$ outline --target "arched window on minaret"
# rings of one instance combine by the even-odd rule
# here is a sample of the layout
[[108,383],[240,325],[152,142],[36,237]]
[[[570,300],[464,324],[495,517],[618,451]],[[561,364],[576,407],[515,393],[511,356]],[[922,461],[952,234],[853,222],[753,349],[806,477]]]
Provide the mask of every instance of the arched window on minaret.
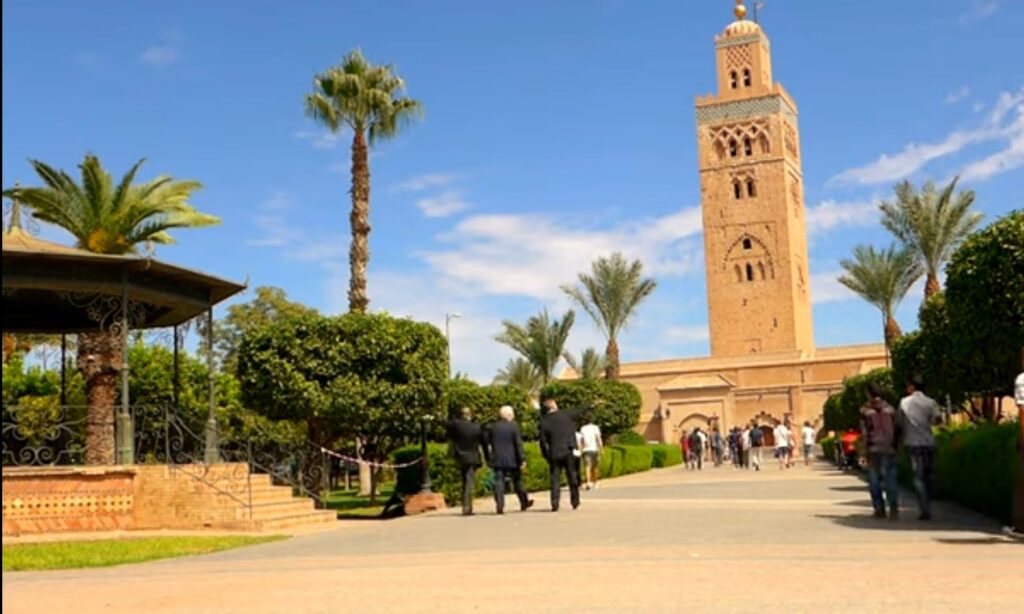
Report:
[[738,86],[738,76],[736,71],[730,71],[730,85],[731,89],[736,89]]
[[746,182],[747,196],[750,197],[756,197],[756,189],[755,182],[752,178],[748,178]]
[[736,157],[738,154],[738,145],[736,139],[730,139],[728,144],[729,156],[732,157]]
[[754,281],[754,270],[752,265],[748,263],[746,266],[746,277],[747,281]]
[[744,87],[751,87],[751,72],[749,68],[743,68],[743,83]]
[[760,148],[761,154],[766,154],[770,153],[770,143],[766,135],[762,133],[758,136],[758,141]]
[[762,281],[766,279],[766,270],[764,265],[762,262],[758,262],[758,266],[757,264],[758,269],[759,277]]
[[744,250],[748,250],[752,249],[752,242],[750,238],[748,237],[749,238],[744,238],[742,241],[742,246]]
[[744,149],[744,153],[747,157],[753,155],[753,145],[751,139],[748,137],[744,137],[743,141]]
[[743,188],[741,182],[737,180],[733,182],[734,198],[738,200],[743,198]]
[[737,263],[737,265],[735,265],[734,270],[737,282],[741,282],[743,281],[742,276],[742,272],[740,267]]

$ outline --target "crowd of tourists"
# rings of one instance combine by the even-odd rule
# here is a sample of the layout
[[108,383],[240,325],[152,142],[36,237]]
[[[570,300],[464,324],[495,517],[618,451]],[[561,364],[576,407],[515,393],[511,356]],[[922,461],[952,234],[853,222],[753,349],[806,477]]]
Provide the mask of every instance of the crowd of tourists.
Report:
[[[798,433],[788,422],[781,422],[773,427],[760,427],[755,422],[731,428],[725,436],[715,426],[708,435],[700,426],[685,432],[679,441],[688,469],[702,471],[706,461],[718,468],[728,459],[735,468],[760,471],[764,463],[765,449],[770,448],[768,453],[774,455],[780,469],[793,468],[796,450],[801,450],[804,464],[808,465],[812,462],[816,433],[810,423],[806,422]],[[766,438],[766,430],[772,433],[771,445]]]

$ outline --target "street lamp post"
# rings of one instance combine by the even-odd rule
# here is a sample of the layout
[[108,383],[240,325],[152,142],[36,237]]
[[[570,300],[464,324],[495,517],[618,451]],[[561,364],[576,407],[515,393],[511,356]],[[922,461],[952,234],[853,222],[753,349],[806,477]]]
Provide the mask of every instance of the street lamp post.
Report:
[[450,324],[451,320],[461,318],[461,314],[457,312],[445,313],[445,334],[447,350],[448,366],[448,377],[451,378],[451,354],[450,331]]
[[432,415],[424,415],[421,421],[421,468],[422,472],[420,494],[428,494],[432,493],[432,485],[429,473],[429,460],[427,446],[427,430],[428,424],[432,419]]

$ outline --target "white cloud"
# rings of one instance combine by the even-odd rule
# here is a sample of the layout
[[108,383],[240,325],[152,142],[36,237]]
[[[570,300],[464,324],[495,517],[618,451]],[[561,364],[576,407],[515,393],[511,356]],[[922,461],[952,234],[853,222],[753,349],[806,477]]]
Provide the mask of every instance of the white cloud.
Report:
[[[334,149],[338,147],[346,131],[332,132],[325,130],[312,131],[308,130],[294,132],[295,137],[301,140],[309,142],[315,149]],[[347,171],[347,165],[343,168]]]
[[252,246],[278,248],[284,257],[301,261],[331,264],[345,261],[348,248],[348,240],[341,234],[329,236],[311,236],[306,232],[292,226],[286,218],[280,215],[270,213],[254,216],[253,223],[263,231],[263,236],[247,240],[246,244]]
[[921,169],[931,161],[957,153],[969,146],[981,143],[1005,141],[1008,145],[1001,152],[965,166],[965,172],[970,169],[973,179],[980,180],[1019,166],[1018,144],[1023,125],[1019,117],[1024,114],[1024,86],[1016,92],[1003,92],[983,124],[973,129],[954,131],[938,142],[922,144],[908,144],[901,152],[891,155],[883,154],[876,161],[861,167],[845,170],[829,180],[830,184],[868,184],[887,183],[906,178]]
[[946,95],[943,102],[947,105],[953,105],[967,98],[970,94],[970,88],[965,85],[951,92]]
[[393,193],[406,192],[416,192],[425,190],[431,188],[439,188],[447,186],[458,180],[461,176],[453,173],[426,173],[414,176],[388,188],[388,191]]
[[972,111],[976,113],[980,113],[984,110],[986,106],[984,102],[980,101],[977,101],[972,104]]
[[693,238],[701,232],[701,216],[699,207],[692,207],[663,217],[603,230],[587,228],[584,220],[561,220],[541,215],[486,214],[465,218],[452,231],[438,237],[441,242],[452,245],[452,249],[426,252],[420,254],[442,278],[455,285],[483,294],[529,297],[544,300],[561,297],[560,285],[572,282],[579,272],[587,270],[596,257],[620,250],[628,257],[642,259],[649,275],[681,275],[697,267],[701,257],[700,246]]
[[813,304],[819,304],[833,302],[838,302],[858,298],[856,294],[838,281],[838,277],[842,275],[844,271],[838,270],[811,274],[811,296]]
[[260,204],[260,209],[264,211],[281,211],[291,208],[293,204],[290,196],[287,192],[279,191],[274,193],[266,200]]
[[139,57],[140,61],[151,66],[160,67],[166,67],[177,63],[182,57],[182,48],[185,38],[180,31],[171,29],[164,32],[161,37],[161,42],[150,46],[143,50]]
[[430,197],[426,197],[416,200],[416,206],[428,217],[435,218],[446,217],[469,209],[473,206],[464,200],[461,192],[454,190],[447,190],[437,195]]
[[993,15],[1000,9],[1001,4],[1001,0],[972,0],[970,8],[965,12],[961,14],[958,20],[961,25],[966,25],[984,19]]
[[809,235],[823,233],[840,226],[846,228],[871,225],[878,220],[878,206],[875,201],[839,202],[828,200],[807,209],[806,218],[807,231]]

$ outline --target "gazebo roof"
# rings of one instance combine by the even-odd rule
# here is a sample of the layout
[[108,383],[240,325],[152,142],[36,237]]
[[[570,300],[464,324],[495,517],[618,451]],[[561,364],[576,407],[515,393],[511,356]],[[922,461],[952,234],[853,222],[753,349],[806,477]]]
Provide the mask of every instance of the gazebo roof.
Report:
[[138,255],[103,255],[39,239],[25,232],[20,223],[20,208],[17,203],[12,211],[11,227],[3,234],[2,249],[3,284],[3,331],[10,332],[73,333],[100,330],[120,319],[122,299],[128,298],[130,328],[155,328],[173,326],[186,322],[218,303],[243,290],[244,285]]

